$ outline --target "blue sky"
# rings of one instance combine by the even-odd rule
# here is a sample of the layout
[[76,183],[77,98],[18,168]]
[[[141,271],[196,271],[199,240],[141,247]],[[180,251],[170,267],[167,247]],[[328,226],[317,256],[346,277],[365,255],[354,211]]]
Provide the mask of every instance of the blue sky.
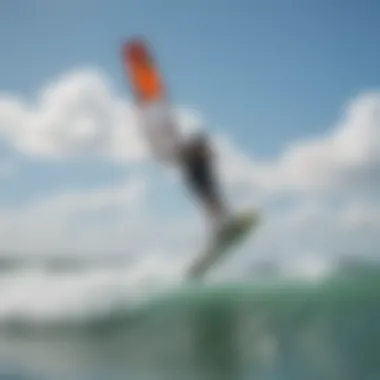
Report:
[[339,110],[347,100],[364,89],[379,86],[380,55],[378,45],[380,5],[375,1],[289,1],[210,1],[206,4],[203,0],[185,1],[121,1],[111,0],[88,1],[4,0],[0,6],[0,42],[3,50],[0,65],[0,81],[3,90],[29,95],[63,71],[83,65],[97,65],[107,72],[122,91],[126,91],[118,55],[119,44],[123,39],[137,34],[147,36],[153,44],[175,100],[179,102],[193,105],[203,112],[212,127],[229,130],[244,147],[261,155],[269,155],[278,151],[287,140],[321,131],[338,117]]
[[[4,98],[14,97],[27,111],[36,107],[36,95],[68,73],[95,67],[106,75],[113,99],[119,96],[127,103],[130,95],[120,60],[120,45],[126,39],[137,35],[147,37],[154,49],[174,102],[194,109],[202,114],[209,128],[215,132],[225,132],[235,144],[233,148],[245,156],[231,154],[228,159],[240,168],[233,180],[265,189],[267,193],[291,190],[297,199],[300,189],[310,191],[305,203],[314,203],[319,181],[330,184],[334,178],[343,188],[358,178],[356,170],[364,172],[369,164],[378,168],[378,161],[365,161],[367,145],[374,141],[377,119],[380,55],[378,47],[380,4],[375,1],[332,0],[320,1],[283,0],[279,1],[173,0],[67,0],[3,0],[0,4],[0,45],[2,49],[0,63],[0,91]],[[0,134],[0,158],[18,168],[16,174],[0,182],[0,206],[5,210],[22,207],[33,199],[39,200],[72,192],[121,185],[126,177],[143,175],[149,181],[155,182],[156,203],[149,204],[152,211],[167,209],[174,211],[180,202],[181,189],[172,197],[169,182],[149,165],[114,162],[97,157],[69,157],[62,161],[32,154]],[[347,123],[347,134],[339,134],[333,152],[328,142],[320,149],[312,142],[332,134],[348,103],[356,99],[364,107],[353,110],[352,123]],[[66,82],[98,87],[99,77],[83,82],[65,78]],[[352,204],[368,205],[361,195],[347,196]],[[34,118],[23,118],[24,134],[30,133]],[[295,141],[301,141],[301,152],[285,154]],[[0,126],[9,123],[8,111],[2,114],[0,106]],[[273,161],[273,167],[258,166],[256,159]],[[361,101],[360,95],[373,91],[374,95]],[[336,168],[328,164],[332,158],[341,162]],[[360,148],[352,147],[355,138],[361,141]]]

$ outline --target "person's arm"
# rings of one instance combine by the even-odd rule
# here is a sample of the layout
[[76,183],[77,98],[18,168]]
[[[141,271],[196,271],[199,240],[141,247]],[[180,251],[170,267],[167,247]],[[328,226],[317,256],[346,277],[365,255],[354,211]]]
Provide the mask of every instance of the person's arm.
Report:
[[179,157],[181,146],[180,138],[175,127],[172,122],[170,122],[160,127],[146,128],[145,130],[146,138],[148,141],[150,149],[155,158],[162,163],[168,165],[177,165],[179,161]]
[[172,118],[170,110],[166,104],[157,104],[139,109],[139,117],[145,137],[148,143],[151,152],[157,160],[163,163],[172,165],[177,163],[179,150],[181,145],[180,135],[174,120]]

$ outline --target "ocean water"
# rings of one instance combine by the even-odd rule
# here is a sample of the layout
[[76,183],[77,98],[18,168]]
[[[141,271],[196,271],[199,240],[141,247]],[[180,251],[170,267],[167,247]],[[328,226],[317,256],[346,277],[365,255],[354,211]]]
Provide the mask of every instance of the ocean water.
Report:
[[290,380],[380,380],[380,269],[355,273],[338,273],[317,281],[292,280],[281,278],[210,284],[177,284],[156,293],[139,291],[129,283],[115,281],[123,276],[115,268],[106,274],[97,272],[53,272],[3,270],[0,279],[0,379],[31,379],[104,380],[129,379],[133,380],[178,379],[220,380],[229,379]]

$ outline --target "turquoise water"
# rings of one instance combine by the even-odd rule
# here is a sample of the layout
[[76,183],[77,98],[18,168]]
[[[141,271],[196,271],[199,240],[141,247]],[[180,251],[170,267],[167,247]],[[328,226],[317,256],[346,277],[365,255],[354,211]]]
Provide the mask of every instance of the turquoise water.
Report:
[[380,380],[380,276],[375,273],[355,276],[338,276],[315,284],[281,280],[258,283],[246,283],[182,286],[155,297],[133,310],[126,304],[112,305],[90,318],[80,320],[64,320],[54,324],[35,324],[27,319],[4,325],[0,331],[0,379],[12,374],[24,375],[26,379],[198,379],[210,380],[217,379],[318,380]]

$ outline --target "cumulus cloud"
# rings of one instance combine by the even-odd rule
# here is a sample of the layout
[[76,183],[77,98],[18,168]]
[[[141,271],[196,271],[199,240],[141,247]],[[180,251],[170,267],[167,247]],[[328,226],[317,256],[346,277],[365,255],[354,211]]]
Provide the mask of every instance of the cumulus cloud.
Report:
[[269,195],[281,193],[288,193],[346,191],[351,189],[368,188],[374,189],[380,185],[380,93],[366,93],[359,96],[348,104],[340,120],[328,129],[325,135],[289,143],[285,150],[276,157],[270,161],[264,162],[249,157],[238,150],[227,137],[221,137],[218,142],[223,155],[223,167],[230,170],[224,170],[225,182],[244,184],[254,190],[261,191]]
[[232,200],[237,199],[237,203],[249,203],[255,201],[263,211],[263,224],[256,236],[253,236],[245,253],[241,252],[235,264],[242,270],[247,270],[246,261],[264,260],[282,262],[285,266],[296,265],[297,260],[304,262],[305,257],[312,258],[310,262],[320,262],[320,266],[324,268],[326,262],[333,263],[336,258],[346,256],[377,257],[380,250],[380,240],[378,236],[380,204],[378,194],[380,186],[380,94],[376,92],[362,93],[345,105],[340,119],[327,128],[324,135],[297,141],[290,142],[284,150],[270,160],[264,161],[241,152],[228,136],[218,136],[216,141],[221,155],[219,171]]
[[[83,69],[63,75],[52,83],[42,88],[34,102],[30,102],[4,94],[0,94],[0,135],[9,145],[26,154],[52,158],[59,158],[73,156],[100,156],[125,161],[140,161],[146,159],[148,155],[148,151],[137,125],[135,112],[131,104],[118,96],[106,76],[99,71],[92,69]],[[179,109],[177,115],[182,124],[187,125],[196,118],[196,114],[191,110]]]
[[[109,249],[112,241],[111,229],[115,226],[104,224],[103,231],[99,236],[97,232],[102,232],[102,217],[109,209],[124,216],[123,221],[116,227],[117,232],[124,228],[123,235],[128,237],[135,223],[138,224],[138,215],[142,212],[144,199],[147,193],[147,185],[143,178],[128,178],[123,184],[110,187],[97,188],[86,191],[67,192],[41,199],[33,200],[29,203],[20,207],[11,208],[0,212],[0,241],[2,249],[16,252],[27,253],[43,252],[48,253],[61,253],[66,250],[77,251],[92,249],[97,251],[107,249],[103,243],[107,243]],[[108,234],[107,239],[103,237]]]
[[[245,251],[236,255],[236,267],[248,268],[247,261],[257,258],[273,258],[287,260],[291,257],[325,257],[354,252],[372,254],[380,249],[380,241],[377,235],[380,225],[377,192],[380,182],[380,93],[363,93],[347,104],[340,118],[323,135],[290,143],[283,152],[265,161],[240,151],[229,135],[215,135],[214,142],[219,154],[218,169],[227,194],[237,207],[245,203],[256,203],[263,211],[263,225],[247,244]],[[0,245],[9,249],[54,251],[59,250],[134,250],[142,260],[138,267],[138,273],[152,272],[152,267],[158,267],[156,261],[171,252],[193,255],[198,252],[203,238],[200,218],[166,214],[155,216],[144,201],[148,190],[155,187],[153,179],[128,179],[126,185],[61,195],[33,201],[25,208],[5,211],[0,214]],[[0,137],[11,146],[27,155],[63,160],[73,156],[101,156],[133,165],[149,157],[130,103],[119,96],[103,74],[93,70],[85,70],[67,74],[42,89],[34,103],[4,94],[0,96]],[[182,127],[186,130],[198,123],[201,117],[189,109],[180,109],[177,114]],[[105,223],[100,223],[106,211],[111,210],[112,218]],[[164,265],[163,274],[170,267],[178,266],[169,258],[170,266]],[[307,263],[317,262],[312,258]],[[283,204],[277,200],[287,200]]]

